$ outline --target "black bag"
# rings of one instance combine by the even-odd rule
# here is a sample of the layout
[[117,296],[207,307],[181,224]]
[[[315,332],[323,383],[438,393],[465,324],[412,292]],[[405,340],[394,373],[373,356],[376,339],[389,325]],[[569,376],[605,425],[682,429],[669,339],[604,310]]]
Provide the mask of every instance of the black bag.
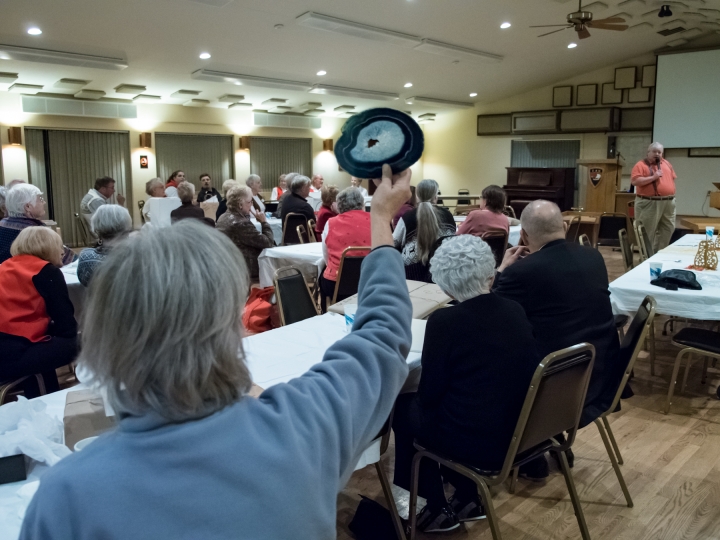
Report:
[[679,288],[695,290],[702,290],[702,286],[698,282],[694,273],[686,270],[674,269],[671,270],[663,271],[658,278],[651,281],[651,284],[657,286],[665,288],[667,290],[678,290]]
[[374,500],[361,496],[361,500],[354,516],[348,526],[350,530],[358,540],[397,540],[397,536],[394,527],[392,518],[389,510]]

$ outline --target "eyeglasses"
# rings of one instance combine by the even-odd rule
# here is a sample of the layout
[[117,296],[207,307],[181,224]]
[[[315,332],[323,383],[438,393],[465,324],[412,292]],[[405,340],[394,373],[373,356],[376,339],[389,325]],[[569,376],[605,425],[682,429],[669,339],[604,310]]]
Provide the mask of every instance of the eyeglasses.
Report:
[[46,201],[43,195],[39,195],[38,197],[39,201],[43,203],[46,202]]

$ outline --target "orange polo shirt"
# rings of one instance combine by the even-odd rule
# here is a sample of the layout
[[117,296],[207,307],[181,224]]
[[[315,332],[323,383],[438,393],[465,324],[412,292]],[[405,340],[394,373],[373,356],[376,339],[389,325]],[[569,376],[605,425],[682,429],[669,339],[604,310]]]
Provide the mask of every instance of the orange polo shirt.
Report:
[[[675,195],[675,180],[677,176],[671,164],[666,159],[661,159],[660,167],[663,175],[656,182],[641,186],[635,186],[636,194],[649,197],[656,196],[671,196]],[[633,168],[631,174],[631,179],[633,182],[636,178],[643,177],[649,177],[658,169],[654,163],[650,168],[645,160],[640,160]]]

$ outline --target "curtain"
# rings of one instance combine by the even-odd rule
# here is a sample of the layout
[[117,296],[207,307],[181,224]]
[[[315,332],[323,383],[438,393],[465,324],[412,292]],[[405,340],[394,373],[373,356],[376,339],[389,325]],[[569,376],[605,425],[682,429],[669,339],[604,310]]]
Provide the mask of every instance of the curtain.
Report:
[[576,168],[576,161],[580,156],[580,140],[545,140],[531,141],[513,140],[511,148],[511,167],[518,167]]
[[29,177],[30,183],[38,187],[43,193],[47,194],[45,156],[45,151],[43,139],[43,130],[37,129],[29,129],[25,128],[25,138]]
[[89,189],[93,188],[95,179],[106,175],[116,180],[115,191],[126,196],[125,208],[132,209],[130,148],[128,132],[96,132],[47,130],[50,161],[50,177],[54,218],[61,230],[65,244],[71,247],[81,246],[82,242],[76,229],[74,214],[80,212],[80,202]]
[[234,178],[233,136],[171,134],[165,133],[155,133],[157,172],[160,178],[166,181],[175,170],[182,170],[185,174],[187,180],[195,185],[197,192],[200,188],[199,175],[206,173],[211,176],[213,186],[220,192],[223,181]]
[[250,155],[251,173],[259,175],[263,181],[263,189],[270,190],[278,185],[278,177],[284,173],[295,172],[307,176],[312,175],[312,139],[306,138],[284,138],[250,137]]

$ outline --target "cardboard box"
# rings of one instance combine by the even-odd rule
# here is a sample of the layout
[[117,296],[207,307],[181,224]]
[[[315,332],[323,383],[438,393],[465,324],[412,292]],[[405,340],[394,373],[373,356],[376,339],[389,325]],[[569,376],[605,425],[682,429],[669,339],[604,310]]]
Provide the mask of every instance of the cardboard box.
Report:
[[65,445],[72,450],[77,442],[86,438],[98,435],[115,427],[115,418],[106,416],[103,400],[101,395],[90,390],[69,391],[67,395],[63,421],[64,425]]

